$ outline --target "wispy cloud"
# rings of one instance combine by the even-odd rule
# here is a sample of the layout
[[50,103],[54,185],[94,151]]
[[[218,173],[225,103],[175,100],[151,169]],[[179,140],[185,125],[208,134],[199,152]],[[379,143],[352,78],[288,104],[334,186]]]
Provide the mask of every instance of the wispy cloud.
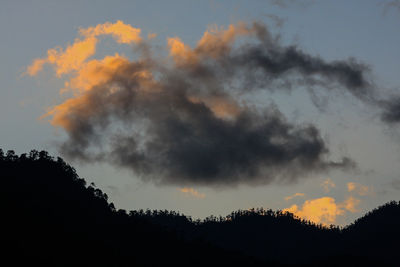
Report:
[[285,197],[285,200],[288,201],[296,197],[303,197],[306,195],[303,193],[295,193],[295,194]]
[[185,188],[181,188],[178,190],[186,195],[191,196],[197,198],[201,198],[199,199],[205,198],[205,194],[204,193],[200,193],[196,190],[193,188],[183,187]]
[[31,65],[27,69],[27,73],[32,76],[36,75],[42,69],[45,64],[53,65],[56,73],[60,78],[62,74],[67,74],[73,71],[80,71],[84,66],[87,59],[95,54],[99,36],[104,35],[112,35],[118,43],[124,43],[126,44],[137,43],[141,41],[140,33],[140,29],[131,27],[130,25],[125,24],[121,21],[117,21],[116,23],[108,23],[100,24],[95,27],[91,27],[84,29],[83,28],[79,31],[81,38],[76,38],[73,44],[67,46],[65,50],[60,47],[47,50],[47,57],[35,59]]
[[339,205],[346,210],[352,212],[350,213],[355,213],[361,211],[358,208],[359,205],[361,201],[359,201],[361,200],[354,197],[350,196],[344,201]]
[[331,189],[336,187],[336,184],[329,178],[325,179],[321,184],[321,188],[322,187],[325,193],[331,192],[330,191]]
[[369,187],[358,183],[353,182],[349,182],[348,184],[347,182],[347,188],[348,192],[353,193],[355,193],[361,196],[365,196],[372,193],[372,188]]

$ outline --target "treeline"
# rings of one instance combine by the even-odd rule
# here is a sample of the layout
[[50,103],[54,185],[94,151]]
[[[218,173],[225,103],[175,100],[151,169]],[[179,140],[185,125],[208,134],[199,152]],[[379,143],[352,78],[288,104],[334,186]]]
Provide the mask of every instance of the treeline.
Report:
[[93,184],[87,185],[84,179],[80,178],[74,169],[60,158],[53,158],[45,151],[32,151],[27,154],[16,155],[13,151],[3,152],[0,148],[0,175],[2,184],[0,192],[1,224],[2,259],[7,259],[13,262],[12,266],[26,266],[40,264],[44,266],[141,266],[178,265],[192,266],[213,265],[273,266],[283,264],[326,266],[367,264],[388,265],[398,266],[397,256],[400,220],[400,203],[393,201],[372,211],[343,229],[336,226],[325,227],[297,218],[287,212],[259,209],[234,211],[227,216],[210,216],[203,220],[196,220],[174,211],[150,210],[127,211],[115,208],[108,200],[108,196]]

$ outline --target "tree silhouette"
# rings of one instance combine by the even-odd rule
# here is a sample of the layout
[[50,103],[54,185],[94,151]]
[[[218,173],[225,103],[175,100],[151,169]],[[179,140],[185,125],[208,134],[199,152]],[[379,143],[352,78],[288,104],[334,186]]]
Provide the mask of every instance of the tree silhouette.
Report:
[[42,266],[162,266],[166,265],[203,266],[214,265],[273,266],[284,264],[326,266],[384,265],[399,266],[397,258],[400,236],[400,203],[395,201],[390,202],[368,213],[343,229],[333,225],[327,227],[297,218],[290,213],[261,208],[235,211],[224,217],[211,215],[203,220],[196,220],[174,211],[160,210],[148,210],[128,211],[116,208],[109,200],[108,196],[93,184],[87,185],[84,179],[80,178],[73,167],[60,158],[53,158],[45,151],[32,150],[29,154],[16,155],[11,149],[5,153],[0,148],[0,203],[1,213],[0,230],[2,245],[1,258],[4,262],[11,261],[11,266],[27,266],[40,264]]

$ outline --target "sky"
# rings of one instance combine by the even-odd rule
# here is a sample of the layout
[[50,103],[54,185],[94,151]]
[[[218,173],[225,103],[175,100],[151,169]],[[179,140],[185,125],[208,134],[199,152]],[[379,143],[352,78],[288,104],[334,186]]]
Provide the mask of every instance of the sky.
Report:
[[79,175],[105,192],[118,208],[176,210],[194,218],[203,218],[212,214],[224,216],[235,210],[261,207],[289,211],[300,217],[319,223],[346,225],[370,210],[391,200],[397,200],[400,192],[400,172],[397,167],[400,159],[400,94],[399,90],[400,48],[400,1],[320,1],[316,0],[192,1],[95,1],[28,1],[4,1],[0,7],[0,123],[0,148],[23,153],[35,149],[48,151],[55,156],[61,156],[75,167]]

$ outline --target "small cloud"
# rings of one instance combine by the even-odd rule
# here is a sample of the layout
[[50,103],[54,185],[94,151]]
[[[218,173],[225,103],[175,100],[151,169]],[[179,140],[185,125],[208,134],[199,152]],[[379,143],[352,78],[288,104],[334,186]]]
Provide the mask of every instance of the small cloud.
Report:
[[354,182],[351,182],[347,183],[347,186],[348,192],[353,192],[355,189],[355,183]]
[[304,7],[302,8],[308,7],[314,3],[316,1],[314,0],[269,0],[270,4],[282,8],[287,8],[291,6],[298,7]]
[[321,198],[306,200],[300,209],[297,205],[293,205],[289,208],[282,210],[292,213],[296,216],[316,223],[320,223],[326,225],[332,224],[336,222],[336,217],[339,215],[343,215],[344,211],[335,203],[335,199],[331,197],[323,197]]
[[364,196],[369,194],[372,193],[372,189],[367,186],[358,183],[350,182],[346,184],[348,185],[347,186],[348,192],[351,192],[356,193],[361,196]]
[[157,37],[157,34],[155,33],[149,33],[147,37],[149,40],[153,39]]
[[181,188],[178,190],[186,195],[189,195],[194,197],[197,198],[205,198],[205,194],[204,193],[200,193],[196,190],[193,188],[183,187],[185,188]]
[[301,207],[301,208],[297,205],[293,205],[290,207],[283,210],[285,212],[289,212],[300,218],[314,222],[319,224],[328,225],[336,223],[337,217],[345,215],[347,211],[352,213],[360,211],[357,208],[360,202],[360,200],[353,197],[349,197],[344,201],[340,203],[336,203],[335,199],[331,197],[323,197],[315,199],[306,200]]
[[288,201],[296,197],[303,197],[306,195],[303,193],[295,193],[295,194],[285,197],[285,200]]
[[335,183],[329,178],[328,178],[322,182],[321,185],[324,190],[325,193],[328,193],[331,189],[332,188],[336,187]]
[[358,212],[359,212],[359,209],[356,207],[360,204],[360,200],[351,196],[345,200],[345,201],[340,204],[341,207],[348,211],[353,213]]

